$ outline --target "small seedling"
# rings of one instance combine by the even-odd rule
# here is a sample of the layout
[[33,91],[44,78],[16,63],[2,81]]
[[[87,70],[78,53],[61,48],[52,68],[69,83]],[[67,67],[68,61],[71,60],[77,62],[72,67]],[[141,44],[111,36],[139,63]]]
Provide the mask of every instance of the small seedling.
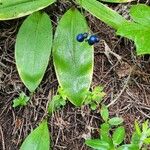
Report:
[[147,147],[150,143],[150,131],[149,122],[148,120],[146,121],[143,123],[142,122],[142,126],[141,128],[139,124],[136,120],[135,123],[135,132],[133,133],[131,143],[133,144],[137,144],[140,150],[142,147],[142,150],[147,150]]
[[62,88],[59,88],[57,93],[52,99],[49,103],[48,108],[48,113],[51,115],[56,111],[67,104],[66,103],[67,98],[65,94],[65,93]]
[[100,127],[100,138],[98,139],[90,139],[86,140],[85,144],[90,147],[97,150],[147,150],[148,146],[150,143],[150,132],[149,123],[150,122],[146,121],[142,124],[142,130],[140,127],[138,122],[136,120],[135,123],[135,131],[132,136],[131,143],[132,144],[126,144],[120,145],[124,142],[125,136],[125,129],[122,124],[123,124],[123,119],[119,117],[114,117],[110,119],[109,116],[108,108],[104,105],[102,105],[101,112],[101,116],[104,121],[105,121]]
[[92,110],[96,110],[98,106],[106,94],[107,93],[103,92],[103,88],[99,86],[97,86],[97,88],[96,86],[92,92],[88,91],[87,96],[84,103],[86,105],[90,105],[90,107]]
[[116,150],[120,144],[124,141],[125,135],[125,130],[123,126],[122,127],[123,120],[122,118],[116,117],[110,119],[109,116],[108,108],[104,105],[102,105],[101,112],[101,116],[105,122],[101,125],[100,130],[100,138],[98,139],[94,139],[86,140],[85,144],[97,150],[103,150],[101,149],[108,150]]
[[27,96],[26,96],[24,92],[21,92],[18,98],[14,99],[13,102],[13,106],[14,108],[19,107],[26,106],[28,101],[29,101],[30,98]]

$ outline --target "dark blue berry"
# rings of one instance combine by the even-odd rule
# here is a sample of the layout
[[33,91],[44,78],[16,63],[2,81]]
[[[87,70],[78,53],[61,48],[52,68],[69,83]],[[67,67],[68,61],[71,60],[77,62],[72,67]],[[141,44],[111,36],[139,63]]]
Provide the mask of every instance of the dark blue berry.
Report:
[[82,34],[78,34],[76,38],[77,41],[79,42],[83,42],[84,40],[84,35]]
[[89,39],[88,40],[88,44],[91,45],[95,44],[96,42],[96,36],[95,35],[91,35]]
[[95,35],[91,35],[89,39],[88,40],[88,44],[90,45],[94,45],[94,44],[99,42],[101,40]]

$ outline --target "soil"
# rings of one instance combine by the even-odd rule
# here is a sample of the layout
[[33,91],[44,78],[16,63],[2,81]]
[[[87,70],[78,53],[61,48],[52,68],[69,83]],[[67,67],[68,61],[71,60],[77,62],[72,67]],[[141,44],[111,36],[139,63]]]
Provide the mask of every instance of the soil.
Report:
[[[109,105],[110,116],[123,116],[127,134],[126,139],[127,144],[130,141],[135,119],[139,120],[140,123],[150,118],[150,55],[140,56],[136,56],[135,47],[132,41],[116,36],[115,31],[114,30],[85,11],[84,14],[93,33],[97,33],[101,38],[101,42],[95,45],[95,61],[93,79],[91,89],[98,85],[103,85],[106,95],[103,101],[105,104]],[[1,21],[0,24],[0,150],[17,150],[25,138],[41,121],[45,117],[47,110],[48,102],[57,90],[58,84],[55,74],[53,65],[51,60],[41,84],[40,85],[33,96],[31,101],[26,107],[14,109],[12,106],[12,100],[18,96],[21,91],[24,91],[29,96],[29,92],[20,80],[16,67],[14,57],[14,46],[17,32],[25,17],[24,18],[8,21]],[[87,105],[80,108],[75,108],[69,101],[66,106],[54,114],[48,121],[50,130],[53,150],[89,150],[89,148],[85,146],[84,141],[85,138],[90,137],[94,138],[99,137],[99,127],[102,120],[99,114],[99,110],[91,111]],[[54,28],[54,30],[58,22],[57,22],[67,9],[75,5],[73,2],[67,1],[60,1],[45,9],[45,10],[52,19]],[[126,4],[111,4],[110,7],[116,10],[121,14],[128,18],[129,18],[128,11],[131,3]],[[150,4],[150,1],[139,1],[133,3],[145,3]],[[121,56],[121,61],[118,60]]]

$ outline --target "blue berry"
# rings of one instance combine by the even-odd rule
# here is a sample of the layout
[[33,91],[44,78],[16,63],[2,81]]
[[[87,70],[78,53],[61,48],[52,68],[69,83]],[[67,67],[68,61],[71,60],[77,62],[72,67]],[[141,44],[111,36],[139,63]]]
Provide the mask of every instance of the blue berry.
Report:
[[95,35],[91,35],[89,39],[88,40],[88,44],[91,45],[95,44],[96,42],[96,36]]
[[94,44],[99,42],[101,40],[95,35],[91,35],[89,39],[88,40],[88,44],[90,45],[94,45]]
[[78,34],[76,38],[77,41],[79,42],[83,42],[84,40],[84,35],[82,34]]

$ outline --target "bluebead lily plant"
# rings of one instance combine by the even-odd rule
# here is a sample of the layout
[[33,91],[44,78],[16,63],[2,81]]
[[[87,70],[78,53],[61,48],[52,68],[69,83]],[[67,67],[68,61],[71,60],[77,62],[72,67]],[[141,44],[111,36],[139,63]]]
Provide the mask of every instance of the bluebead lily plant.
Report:
[[[52,115],[57,109],[66,104],[66,99],[76,106],[80,106],[84,104],[88,104],[95,110],[105,95],[102,88],[97,88],[90,92],[89,90],[92,80],[94,61],[94,56],[93,45],[101,40],[95,35],[88,35],[89,27],[83,14],[75,8],[71,8],[63,15],[58,24],[54,37],[53,36],[52,24],[49,16],[44,12],[39,11],[56,2],[56,0],[36,0],[32,1],[28,0],[19,0],[15,1],[9,0],[0,0],[0,20],[9,20],[29,15],[25,20],[21,26],[18,33],[15,46],[15,57],[17,69],[21,80],[31,93],[35,92],[42,80],[48,64],[50,56],[52,55],[56,74],[60,88],[57,93],[49,104],[49,114]],[[150,12],[150,7],[143,4],[133,5],[130,10],[130,14],[132,21],[127,20],[116,12],[97,0],[75,0],[75,3],[102,21],[116,30],[117,35],[129,38],[135,42],[137,55],[150,54],[150,18],[149,20]],[[150,135],[148,126],[148,122],[142,124],[142,129],[135,123],[136,131],[133,137],[131,145],[119,147],[123,140],[124,134],[125,132],[122,126],[117,128],[112,136],[109,133],[111,123],[110,118],[108,122],[107,114],[103,113],[107,116],[102,116],[105,122],[102,126],[102,132],[109,134],[108,141],[103,140],[102,134],[100,139],[91,144],[92,141],[86,141],[86,144],[96,149],[106,149],[111,148],[120,150],[141,149],[143,144],[149,143],[149,137]],[[48,128],[46,119],[26,138],[20,149],[25,150],[33,149],[40,150],[50,150],[50,141]],[[21,106],[25,106],[30,99],[21,93],[19,98],[14,100],[13,107]],[[132,1],[130,0],[103,0],[101,1],[109,2],[122,3]]]

